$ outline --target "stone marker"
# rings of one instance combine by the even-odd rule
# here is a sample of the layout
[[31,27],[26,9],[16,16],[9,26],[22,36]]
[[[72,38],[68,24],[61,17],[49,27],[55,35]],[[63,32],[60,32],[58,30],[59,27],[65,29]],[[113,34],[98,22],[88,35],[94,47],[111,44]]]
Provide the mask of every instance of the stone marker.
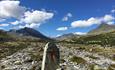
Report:
[[47,43],[44,49],[43,59],[42,64],[42,70],[56,70],[58,68],[59,64],[60,57],[59,48],[53,43]]

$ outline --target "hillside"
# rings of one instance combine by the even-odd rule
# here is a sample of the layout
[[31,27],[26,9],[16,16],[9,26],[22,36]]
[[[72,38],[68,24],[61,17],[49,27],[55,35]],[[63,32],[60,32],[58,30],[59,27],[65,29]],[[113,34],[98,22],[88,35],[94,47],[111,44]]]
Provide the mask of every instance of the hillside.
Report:
[[110,32],[115,30],[115,25],[109,25],[105,23],[103,23],[96,28],[88,32],[88,34],[98,34]]
[[76,37],[77,37],[81,36],[73,33],[68,33],[70,34],[65,34],[55,38],[57,39],[55,40],[61,40],[59,41],[64,40],[67,39],[65,40],[70,39]]
[[[56,45],[58,45],[60,49],[60,65],[58,70],[64,69],[65,70],[102,70],[114,70],[115,68],[115,43],[114,45],[115,39],[115,31],[111,31],[111,32],[99,34],[97,35],[85,35],[81,36],[70,34],[64,35],[69,38],[65,38],[62,40],[58,40],[58,42],[56,42]],[[41,38],[41,39],[36,38],[38,37],[33,37],[29,34],[28,36],[28,32],[22,32],[22,36],[17,35],[16,33],[14,34],[13,32],[9,34],[9,32],[3,31],[1,31],[1,37],[4,38],[9,39],[6,37],[10,37],[15,39],[17,40],[9,41],[0,42],[0,70],[21,70],[19,69],[26,70],[41,70],[42,60],[43,55],[44,47],[47,42]],[[19,34],[21,34],[20,32]],[[11,35],[12,33],[12,37]],[[23,35],[24,33],[24,37]],[[15,33],[15,30],[14,31]],[[15,35],[17,36],[14,36]]]
[[4,30],[0,30],[0,42],[9,41],[11,41],[15,39],[5,31]]
[[110,46],[115,45],[114,40],[115,42],[115,31],[111,31],[111,32],[99,34],[97,35],[92,35],[78,36],[80,37],[76,36],[77,37],[73,36],[75,37],[71,37],[67,39],[61,40],[61,42],[65,42],[79,44],[97,44],[105,46],[107,45]]
[[51,39],[47,37],[38,31],[34,29],[26,27],[18,30],[10,30],[8,33],[12,35],[14,35],[20,37],[29,37],[42,39],[46,40],[50,40]]

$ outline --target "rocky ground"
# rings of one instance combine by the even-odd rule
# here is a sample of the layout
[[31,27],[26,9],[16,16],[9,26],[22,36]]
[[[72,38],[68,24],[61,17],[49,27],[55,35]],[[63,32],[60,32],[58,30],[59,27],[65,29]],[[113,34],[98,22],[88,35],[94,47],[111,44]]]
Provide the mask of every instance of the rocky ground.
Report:
[[[61,54],[61,59],[62,63],[60,63],[61,68],[63,68],[65,70],[115,70],[115,61],[109,58],[102,55],[100,55],[97,53],[93,53],[90,51],[94,51],[89,48],[89,52],[88,50],[87,52],[85,48],[78,47],[80,46],[76,47],[72,47],[72,45],[67,44],[70,46],[68,47],[62,47],[65,46],[66,45],[62,45],[62,46],[61,48],[60,46]],[[114,55],[113,53],[112,55]]]
[[[115,70],[115,48],[95,48],[95,46],[91,47],[88,47],[92,45],[89,45],[84,47],[83,45],[72,44],[60,43],[61,44],[56,44],[59,46],[60,50],[60,65],[58,69],[56,70]],[[0,70],[41,70],[41,66],[43,53],[43,49],[45,45],[45,43],[31,43],[28,47],[18,51],[9,56],[5,56],[7,57],[1,59],[0,62]]]
[[40,70],[41,68],[42,55],[43,51],[44,44],[42,43],[31,43],[31,45],[26,48],[22,50],[20,50],[17,52],[9,56],[6,56],[6,58],[4,58],[1,60],[0,61],[0,70]]

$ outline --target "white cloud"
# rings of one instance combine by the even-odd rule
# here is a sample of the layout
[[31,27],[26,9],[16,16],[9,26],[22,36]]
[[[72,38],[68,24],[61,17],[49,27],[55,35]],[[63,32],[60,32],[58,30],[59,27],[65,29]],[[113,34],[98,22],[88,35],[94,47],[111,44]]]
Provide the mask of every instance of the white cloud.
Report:
[[62,31],[68,30],[68,27],[60,27],[55,30]]
[[100,18],[96,18],[92,17],[87,20],[81,20],[73,21],[71,24],[71,25],[73,28],[78,27],[87,27],[91,26],[95,24],[99,25],[100,24],[103,22],[105,22],[107,24],[112,24],[114,19],[115,19],[113,16],[109,15],[105,15],[105,16]]
[[40,26],[40,24],[39,24],[31,23],[33,24],[28,24],[21,26],[23,25],[19,25],[19,28],[29,27],[30,28],[35,28]]
[[54,14],[54,13],[44,11],[40,11],[36,10],[31,12],[29,11],[25,12],[24,16],[21,20],[22,24],[24,21],[25,25],[22,26],[21,24],[19,27],[19,28],[30,27],[30,28],[39,27],[41,24],[50,19],[53,18]]
[[0,19],[0,22],[3,22],[7,19]]
[[113,16],[109,15],[105,15],[103,18],[104,22],[108,22],[114,20],[115,18]]
[[76,32],[73,34],[82,35],[86,35],[88,33],[80,32]]
[[0,1],[0,22],[4,22],[3,21],[4,18],[6,20],[10,18],[14,18],[17,19],[13,22],[7,22],[13,25],[18,25],[19,28],[28,27],[32,28],[37,27],[39,27],[41,24],[50,19],[53,18],[54,14],[53,12],[47,12],[46,10],[44,11],[45,10],[42,11],[30,9],[25,8],[27,7],[20,6],[20,1],[18,0],[4,0]]
[[92,26],[94,24],[100,24],[100,21],[98,19],[91,17],[93,18],[89,18],[88,20],[80,20],[72,22],[71,25],[73,27],[85,27]]
[[68,19],[72,17],[72,14],[71,13],[67,13],[67,15],[62,18],[62,21],[68,21]]
[[12,25],[19,25],[18,28],[22,28],[26,27],[33,28],[38,27],[42,24],[47,20],[51,19],[54,15],[55,14],[44,11],[40,11],[36,10],[31,12],[29,11],[25,12],[24,16],[22,16],[24,17],[20,19],[20,21],[11,22]]
[[17,25],[21,22],[19,21],[14,21],[16,22],[11,22],[12,25]]
[[4,27],[9,26],[9,24],[0,24],[0,27]]
[[3,1],[17,1],[15,0],[0,0]]
[[25,7],[20,6],[19,7],[20,1],[0,1],[0,18],[13,18],[11,17],[15,18],[19,18],[17,19],[21,18],[24,13],[26,9]]
[[112,25],[114,25],[114,22],[112,20],[111,22],[107,22],[107,24]]
[[21,20],[24,21],[26,23],[31,23],[29,24],[34,23],[42,23],[47,20],[51,19],[54,15],[55,14],[47,12],[41,11],[36,10],[31,12],[29,11],[25,12],[25,16],[24,14],[25,18]]
[[115,13],[115,9],[114,9],[110,11],[112,12],[110,13]]
[[70,13],[67,14],[68,17],[72,17],[72,14]]
[[64,21],[68,21],[68,17],[65,17],[61,20]]
[[56,36],[56,37],[60,37],[62,35],[59,34],[57,35]]
[[26,24],[26,27],[33,28],[39,27],[41,25],[39,24],[33,23],[31,24]]

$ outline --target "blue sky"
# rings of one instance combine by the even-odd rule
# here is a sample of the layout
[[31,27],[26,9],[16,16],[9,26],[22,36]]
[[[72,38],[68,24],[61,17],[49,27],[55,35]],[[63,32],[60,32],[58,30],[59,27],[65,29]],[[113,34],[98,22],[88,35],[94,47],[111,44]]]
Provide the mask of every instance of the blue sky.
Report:
[[115,12],[115,0],[15,0],[2,0],[4,1],[0,1],[0,29],[8,30],[13,28],[17,29],[25,27],[29,27],[34,28],[42,33],[47,36],[54,37],[58,35],[66,34],[69,33],[84,34],[100,25],[102,23],[100,22],[105,22],[108,24],[114,24],[114,20],[115,20],[114,16]]

